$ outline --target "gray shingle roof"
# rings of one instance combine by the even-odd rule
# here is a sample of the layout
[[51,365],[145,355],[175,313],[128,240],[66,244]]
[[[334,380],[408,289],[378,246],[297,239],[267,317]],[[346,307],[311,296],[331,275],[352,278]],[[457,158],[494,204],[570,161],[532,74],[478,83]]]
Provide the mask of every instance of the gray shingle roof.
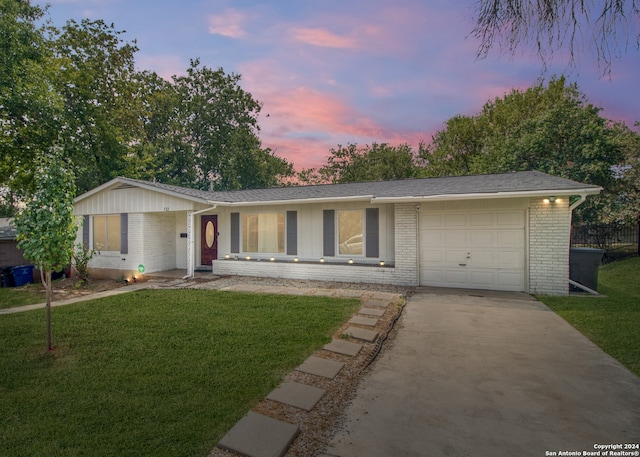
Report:
[[17,233],[15,227],[13,227],[8,219],[0,219],[0,240],[15,240]]
[[589,185],[535,171],[501,174],[480,175],[365,182],[357,183],[283,187],[232,191],[204,191],[152,182],[141,181],[125,178],[116,178],[122,182],[128,182],[209,202],[228,203],[258,203],[300,200],[354,198],[394,199],[409,198],[450,197],[468,195],[510,193],[556,192],[564,194],[588,192],[597,193],[600,187]]

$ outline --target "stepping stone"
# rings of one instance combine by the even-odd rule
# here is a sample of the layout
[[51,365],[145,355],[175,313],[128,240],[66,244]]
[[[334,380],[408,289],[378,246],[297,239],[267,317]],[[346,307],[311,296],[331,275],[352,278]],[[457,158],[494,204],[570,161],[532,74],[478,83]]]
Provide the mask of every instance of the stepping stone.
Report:
[[355,327],[348,327],[344,334],[351,337],[369,342],[374,342],[378,335],[378,332],[371,330],[363,329]]
[[361,325],[370,326],[374,327],[378,322],[379,319],[375,318],[364,317],[358,316],[354,316],[349,319],[348,323]]
[[385,311],[384,309],[374,308],[369,308],[363,307],[357,312],[360,314],[380,317],[384,315]]
[[282,457],[286,452],[298,433],[299,429],[297,425],[287,423],[250,411],[219,441],[218,447],[245,455],[249,457]]
[[331,360],[319,357],[311,356],[301,364],[297,369],[299,371],[328,378],[333,379],[343,367],[344,363]]
[[386,309],[389,305],[390,304],[390,300],[389,300],[368,299],[363,301],[363,306],[367,307],[368,308],[382,308]]
[[362,348],[362,344],[355,343],[341,340],[333,339],[331,343],[326,344],[323,349],[333,352],[345,355],[353,356],[357,355],[361,348]]
[[284,382],[269,394],[266,399],[275,401],[308,411],[311,411],[315,405],[321,398],[326,391],[323,389],[294,382]]

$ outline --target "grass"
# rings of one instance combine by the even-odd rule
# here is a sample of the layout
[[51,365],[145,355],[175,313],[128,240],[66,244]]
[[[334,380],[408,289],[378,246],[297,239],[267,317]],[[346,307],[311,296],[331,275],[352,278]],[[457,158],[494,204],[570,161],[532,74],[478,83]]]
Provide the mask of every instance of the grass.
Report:
[[606,297],[537,297],[558,314],[592,341],[638,376],[640,376],[640,257],[633,257],[599,267],[598,291]]
[[37,290],[31,286],[25,286],[23,287],[14,287],[0,288],[0,309],[9,308],[17,306],[21,306],[46,302],[46,295],[44,291]]
[[44,310],[0,316],[0,440],[4,454],[16,457],[41,455],[60,456],[206,456],[225,432],[257,402],[278,384],[282,377],[330,339],[332,334],[356,309],[359,301],[312,297],[241,294],[199,290],[145,290],[53,309],[53,354],[46,351]]

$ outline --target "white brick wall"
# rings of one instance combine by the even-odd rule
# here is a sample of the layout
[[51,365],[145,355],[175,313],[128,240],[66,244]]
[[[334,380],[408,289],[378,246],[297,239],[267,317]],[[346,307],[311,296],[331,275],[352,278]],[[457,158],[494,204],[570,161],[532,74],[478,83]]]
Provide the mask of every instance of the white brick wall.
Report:
[[217,260],[213,262],[213,274],[254,276],[346,282],[375,283],[414,286],[418,284],[417,265],[417,213],[414,204],[395,205],[394,231],[395,235],[395,266],[380,267],[376,265],[353,265],[332,263],[298,262],[271,262],[267,260]]
[[[142,243],[144,252],[143,263],[145,267],[145,272],[149,273],[173,269],[176,269],[176,218],[175,213],[149,213],[144,215],[144,231]],[[131,248],[131,239],[129,247]]]
[[542,199],[532,199],[530,204],[529,221],[529,292],[537,294],[562,295],[568,295],[569,261],[570,233],[570,215],[568,198],[563,198],[552,203],[544,203]]

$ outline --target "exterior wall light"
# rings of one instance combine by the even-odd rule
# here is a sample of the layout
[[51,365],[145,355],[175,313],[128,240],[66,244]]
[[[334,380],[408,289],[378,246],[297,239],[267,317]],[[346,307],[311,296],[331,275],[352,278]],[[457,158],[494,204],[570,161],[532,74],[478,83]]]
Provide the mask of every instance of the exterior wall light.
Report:
[[546,204],[552,203],[556,201],[556,197],[555,196],[551,196],[542,200]]
[[321,257],[319,260],[320,263],[325,263],[325,261],[324,257]]
[[228,258],[229,260],[231,256],[229,255],[231,254],[225,254],[224,258],[228,260]]
[[385,263],[384,260],[380,260],[379,265],[380,267],[384,267]]
[[349,263],[350,265],[354,263],[354,260],[353,259],[349,259],[348,261],[348,265]]
[[275,257],[271,256],[270,259],[271,262],[274,262],[275,261]]
[[251,260],[251,256],[246,256],[245,259],[247,260]]
[[299,258],[297,257],[296,257],[292,260],[295,262],[299,262]]

